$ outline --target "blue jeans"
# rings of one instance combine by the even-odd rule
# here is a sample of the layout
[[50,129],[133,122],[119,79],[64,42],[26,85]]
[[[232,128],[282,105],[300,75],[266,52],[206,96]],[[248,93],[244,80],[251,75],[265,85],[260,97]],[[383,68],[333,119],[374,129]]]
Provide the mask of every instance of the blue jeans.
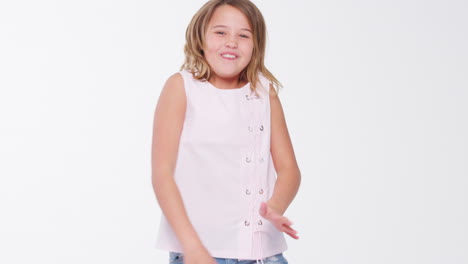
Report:
[[[258,262],[255,260],[244,260],[240,261],[237,259],[219,258],[215,258],[217,264],[255,264]],[[264,264],[288,264],[288,262],[281,252],[280,253],[273,256],[268,257],[263,259]],[[184,264],[183,259],[183,254],[181,253],[173,252],[169,252],[169,264]]]

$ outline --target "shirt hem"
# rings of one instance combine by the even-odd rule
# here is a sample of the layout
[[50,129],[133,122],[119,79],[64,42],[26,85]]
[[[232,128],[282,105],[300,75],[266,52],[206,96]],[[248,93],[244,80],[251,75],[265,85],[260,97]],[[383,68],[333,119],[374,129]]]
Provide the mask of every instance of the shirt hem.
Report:
[[[233,259],[242,260],[251,260],[264,259],[275,255],[287,251],[288,248],[286,244],[286,246],[282,247],[279,249],[267,251],[264,255],[259,257],[260,258],[256,258],[251,255],[244,255],[231,251],[225,251],[219,250],[211,251],[208,249],[209,252],[212,257],[217,258]],[[156,246],[155,248],[162,251],[170,252],[183,253],[183,252],[180,248],[176,247],[170,247]]]

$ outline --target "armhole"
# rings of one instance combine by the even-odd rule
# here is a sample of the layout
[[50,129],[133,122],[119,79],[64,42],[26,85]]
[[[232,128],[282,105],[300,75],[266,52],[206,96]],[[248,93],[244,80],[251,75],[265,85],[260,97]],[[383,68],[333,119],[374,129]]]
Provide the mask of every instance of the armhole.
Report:
[[[264,75],[260,73],[259,76],[259,81],[261,85],[264,90],[266,96],[267,96],[269,100],[271,96],[270,89],[270,85],[272,85],[271,81],[264,76]],[[274,90],[274,87],[273,88]]]
[[190,94],[190,90],[189,81],[188,81],[191,76],[188,76],[192,74],[186,71],[187,70],[183,70],[178,72],[181,76],[183,80],[184,89],[186,97],[187,102],[188,104],[188,99]]
[[[270,97],[276,97],[278,96],[278,92],[275,88],[274,84],[268,79],[266,77],[262,76],[267,87],[267,93],[270,99],[272,98]],[[271,92],[271,90],[272,89],[275,91]]]
[[[268,87],[269,95],[270,99],[272,97],[278,97],[278,92],[274,86],[273,83],[269,82]],[[271,88],[274,91],[272,92],[271,93]]]

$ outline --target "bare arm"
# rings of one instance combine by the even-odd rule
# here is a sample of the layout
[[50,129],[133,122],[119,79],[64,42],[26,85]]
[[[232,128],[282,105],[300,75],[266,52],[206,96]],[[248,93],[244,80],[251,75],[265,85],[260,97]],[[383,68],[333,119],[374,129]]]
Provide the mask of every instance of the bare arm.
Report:
[[201,247],[201,242],[189,219],[185,209],[181,195],[173,176],[176,163],[180,138],[185,118],[186,100],[183,79],[180,74],[173,74],[167,81],[161,92],[155,111],[153,129],[152,156],[152,183],[154,191],[160,207],[186,252],[192,249],[197,249]]
[[299,239],[297,231],[291,227],[292,223],[287,217],[282,216],[294,198],[298,190],[301,179],[301,175],[296,161],[294,152],[290,138],[281,104],[276,92],[270,84],[271,129],[271,144],[270,148],[275,169],[277,173],[277,178],[272,195],[266,203],[262,202],[259,212],[263,217],[267,219],[279,230],[287,234],[295,239]]
[[277,180],[273,191],[273,195],[267,203],[270,206],[279,214],[283,215],[297,193],[300,185],[301,177],[300,171],[296,160],[292,144],[287,127],[284,114],[278,95],[270,84],[271,127],[271,149],[272,157],[277,174]]

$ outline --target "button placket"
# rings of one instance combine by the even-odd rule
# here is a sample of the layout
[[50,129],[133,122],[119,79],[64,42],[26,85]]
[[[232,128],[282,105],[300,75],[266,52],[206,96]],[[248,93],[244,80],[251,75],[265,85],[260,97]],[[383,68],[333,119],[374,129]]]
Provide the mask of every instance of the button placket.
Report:
[[[266,149],[266,146],[268,146],[269,134],[267,130],[268,126],[268,113],[263,109],[258,109],[259,113],[257,116],[257,125],[255,130],[257,135],[256,154],[256,161],[258,168],[257,182],[255,185],[255,195],[257,199],[258,208],[262,202],[266,202],[266,196],[265,189],[267,185],[267,179],[264,177],[267,177],[266,162],[269,157],[269,149]],[[255,216],[255,224],[254,230],[262,230],[267,227],[263,223],[263,218],[258,212]],[[266,107],[269,104],[265,104]]]
[[245,95],[247,106],[248,119],[247,128],[249,141],[250,143],[248,149],[245,154],[244,159],[245,164],[248,168],[248,175],[249,183],[245,190],[245,195],[248,200],[249,204],[249,211],[243,223],[244,227],[251,229],[255,226],[255,224],[251,225],[251,224],[256,222],[253,217],[252,199],[255,199],[256,191],[252,184],[252,179],[256,173],[254,165],[255,166],[256,157],[254,152],[252,148],[255,144],[255,138],[253,137],[256,133],[256,129],[255,122],[253,122],[252,118],[254,114],[254,102],[256,98],[247,94]]
[[[256,99],[260,97],[246,95],[246,99],[250,110],[249,121],[247,128],[249,132],[249,138],[252,143],[250,144],[252,153],[245,156],[245,162],[250,166],[254,166],[249,172],[254,173],[249,178],[251,181],[250,187],[245,189],[245,195],[250,197],[250,216],[244,222],[244,226],[253,228],[253,230],[257,230],[263,223],[258,211],[262,200],[261,197],[264,192],[263,188],[262,179],[263,175],[258,175],[262,170],[260,169],[265,161],[264,155],[260,151],[262,143],[263,133],[265,129],[261,116],[264,110],[260,107],[264,104],[258,100],[251,100]],[[254,222],[256,224],[249,225]]]

